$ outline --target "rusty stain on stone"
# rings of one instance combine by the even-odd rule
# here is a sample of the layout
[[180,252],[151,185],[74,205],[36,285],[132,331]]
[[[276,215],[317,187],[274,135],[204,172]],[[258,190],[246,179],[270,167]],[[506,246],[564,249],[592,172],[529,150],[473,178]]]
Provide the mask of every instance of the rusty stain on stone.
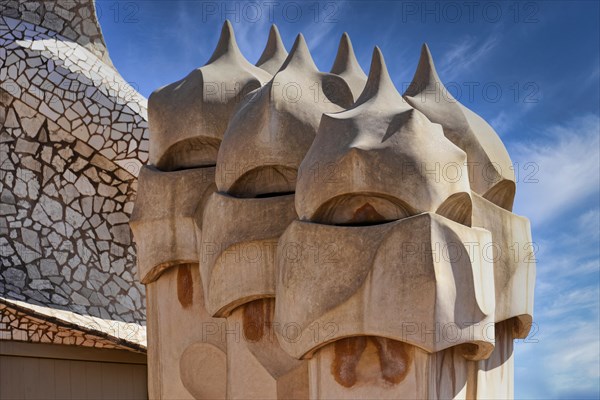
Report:
[[255,342],[260,341],[265,335],[271,325],[272,314],[273,312],[272,299],[261,299],[259,300],[253,301],[243,306],[243,326],[244,336],[248,341]]
[[178,299],[183,308],[187,308],[193,304],[193,282],[190,264],[185,264],[178,267],[177,274],[177,293]]
[[364,205],[355,210],[354,214],[350,222],[351,223],[379,222],[385,220],[385,218],[377,212],[375,208],[369,203],[365,203]]
[[347,387],[351,387],[356,383],[357,379],[356,368],[361,356],[365,349],[367,344],[367,337],[351,337],[339,340],[334,343],[334,351],[335,357],[331,367],[331,371],[336,381],[343,386]]
[[378,351],[380,363],[382,378],[388,382],[393,384],[397,384],[404,380],[410,369],[414,354],[414,348],[408,344],[402,342],[380,337],[374,337],[372,339]]
[[378,337],[363,337],[355,337],[345,338],[334,343],[334,360],[332,364],[331,371],[337,382],[343,386],[348,387],[354,386],[358,382],[357,367],[369,340],[375,345],[378,353],[381,378],[394,385],[403,381],[407,376],[414,357],[414,347],[408,344],[386,338]]

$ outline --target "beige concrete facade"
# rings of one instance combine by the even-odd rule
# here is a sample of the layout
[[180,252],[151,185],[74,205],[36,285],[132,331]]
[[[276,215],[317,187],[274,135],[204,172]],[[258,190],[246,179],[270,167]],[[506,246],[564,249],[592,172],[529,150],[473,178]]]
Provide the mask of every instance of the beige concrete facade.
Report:
[[[343,34],[331,74],[317,70],[302,34],[298,36],[288,55],[275,26],[256,68],[248,63],[238,49],[230,23],[225,22],[217,48],[208,63],[181,81],[158,90],[149,100],[150,164],[140,174],[139,193],[131,223],[137,245],[140,280],[147,285],[150,386],[151,398],[310,399],[406,398],[457,399],[511,398],[513,394],[513,339],[527,336],[532,320],[535,262],[530,253],[515,259],[510,246],[531,243],[529,220],[511,213],[516,186],[508,153],[495,131],[481,118],[456,101],[437,101],[435,92],[444,89],[425,45],[412,83],[403,96],[395,88],[380,50],[375,47],[368,78],[357,63],[348,34]],[[209,81],[220,87],[236,87],[238,92],[221,93],[218,104],[207,93]],[[305,95],[291,98],[280,91],[284,85],[294,85]]]

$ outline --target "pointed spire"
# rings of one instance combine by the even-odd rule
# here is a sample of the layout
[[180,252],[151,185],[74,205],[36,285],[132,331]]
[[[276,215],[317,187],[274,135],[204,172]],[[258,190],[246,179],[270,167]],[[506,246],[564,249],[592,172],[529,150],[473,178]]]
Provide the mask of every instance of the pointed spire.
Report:
[[402,99],[389,75],[381,50],[376,46],[374,49],[369,73],[367,82],[363,91],[353,107],[355,107],[367,101],[376,96],[383,96],[389,99],[398,98]]
[[360,66],[356,58],[351,41],[348,34],[344,32],[340,40],[337,54],[333,65],[330,72],[338,75],[342,75],[346,72],[353,72],[366,80],[367,76],[366,75]]
[[311,55],[306,42],[302,33],[298,34],[291,50],[280,70],[284,70],[290,65],[296,65],[305,66],[316,71],[319,71]]
[[274,75],[279,69],[288,55],[288,53],[283,43],[277,27],[274,23],[270,29],[268,40],[262,54],[256,64],[256,66],[261,68]]
[[404,96],[413,97],[426,90],[440,90],[444,87],[437,73],[432,57],[431,53],[426,43],[422,44],[420,59],[412,81],[407,90],[405,91]]
[[237,44],[235,37],[234,31],[232,25],[229,20],[225,20],[221,30],[221,34],[219,40],[215,49],[212,55],[206,64],[207,65],[212,63],[225,55],[230,55],[236,57],[240,57],[245,59],[240,50]]

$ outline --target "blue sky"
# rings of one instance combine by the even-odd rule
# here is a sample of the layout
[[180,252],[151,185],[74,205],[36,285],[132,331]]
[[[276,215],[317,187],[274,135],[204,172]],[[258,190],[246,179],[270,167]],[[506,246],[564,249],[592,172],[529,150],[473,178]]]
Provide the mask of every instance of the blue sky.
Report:
[[600,207],[600,53],[600,7],[597,1],[493,2],[350,1],[326,2],[266,2],[166,1],[98,1],[97,6],[100,21],[113,62],[123,77],[147,97],[156,88],[179,79],[208,60],[216,43],[224,18],[232,20],[240,47],[250,62],[256,62],[263,48],[271,22],[277,23],[288,51],[297,33],[303,32],[319,69],[328,71],[332,65],[340,35],[349,32],[359,61],[367,74],[373,46],[380,46],[397,87],[402,92],[414,74],[422,42],[428,42],[441,77],[456,98],[490,122],[506,144],[519,176],[515,212],[531,218],[533,238],[538,248],[535,320],[537,327],[529,339],[516,345],[516,374],[515,393],[517,398],[599,398]]

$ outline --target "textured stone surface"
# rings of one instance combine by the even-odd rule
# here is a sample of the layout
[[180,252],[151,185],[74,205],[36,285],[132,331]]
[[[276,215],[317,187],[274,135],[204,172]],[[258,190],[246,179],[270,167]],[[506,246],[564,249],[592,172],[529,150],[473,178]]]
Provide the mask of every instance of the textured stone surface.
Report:
[[[9,298],[108,319],[145,323],[144,288],[133,279],[135,252],[131,242],[131,233],[127,224],[135,196],[138,167],[148,159],[142,142],[147,140],[146,101],[121,78],[111,65],[95,18],[93,1],[3,2],[0,9],[0,115],[4,116],[0,130],[0,190],[3,194],[0,214],[0,293]],[[37,5],[34,13],[26,13],[31,5]]]
[[269,34],[268,40],[264,50],[256,64],[256,66],[266,71],[272,75],[275,75],[284,62],[288,55],[288,53],[283,43],[277,27],[272,24]]
[[166,86],[154,92],[149,98],[150,116],[152,126],[150,146],[150,163],[165,171],[194,167],[214,165],[220,142],[227,127],[227,123],[237,105],[244,96],[270,79],[271,74],[249,63],[242,54],[237,45],[231,24],[227,21],[223,26],[219,41],[210,59],[204,66],[193,71],[182,80]]
[[[151,167],[144,167],[140,175],[140,182],[138,186],[138,194],[135,207],[131,217],[130,224],[138,244],[138,271],[140,279],[144,284],[156,280],[164,270],[174,265],[182,263],[197,263],[198,258],[195,222],[196,209],[205,202],[214,190],[214,168],[201,168],[189,170],[169,172],[162,172]],[[188,190],[193,186],[195,190]],[[165,243],[170,243],[166,248]]]
[[[226,22],[217,49],[208,64],[183,80],[157,91],[150,109],[150,146],[156,150],[140,177],[140,193],[131,223],[139,249],[138,270],[148,288],[150,345],[151,397],[256,399],[275,398],[352,399],[364,398],[411,399],[511,398],[513,394],[513,339],[527,336],[532,320],[535,261],[530,253],[516,260],[510,246],[526,246],[531,241],[528,220],[511,212],[515,178],[502,172],[511,161],[500,139],[486,122],[459,104],[435,101],[441,84],[426,46],[410,89],[402,96],[395,88],[379,49],[375,48],[368,78],[357,64],[348,35],[343,34],[331,74],[318,71],[301,34],[288,55],[274,27],[258,66],[274,76],[266,82],[246,75],[250,69],[235,44],[230,24]],[[262,85],[240,99],[222,98],[230,108],[214,109],[200,94],[207,94],[201,80],[216,61],[221,68],[212,80],[225,86],[254,79]],[[195,176],[214,177],[214,182],[199,182]]]
[[3,0],[0,4],[0,15],[24,21],[47,29],[62,35],[70,41],[75,41],[99,58],[108,65],[112,65],[106,47],[97,18],[93,0],[65,0],[43,1],[11,0]]
[[[433,214],[424,213],[416,216],[381,225],[351,228],[294,221],[279,240],[278,267],[275,322],[277,327],[296,326],[300,329],[297,341],[284,340],[286,329],[278,329],[280,341],[287,352],[298,358],[313,352],[325,343],[350,336],[369,334],[412,344],[432,353],[452,347],[469,343],[478,347],[469,357],[479,359],[488,357],[493,348],[493,339],[487,336],[487,329],[494,323],[493,264],[480,253],[469,254],[468,248],[475,242],[485,246],[491,243],[491,234],[483,229],[472,229]],[[314,326],[336,326],[335,332],[329,335],[315,336],[310,334]],[[307,249],[313,249],[320,255],[315,257],[312,251],[303,251],[293,258],[287,250],[298,244]],[[446,338],[441,327],[452,327],[457,337]],[[409,334],[405,329],[408,323],[415,330]],[[437,332],[430,335],[424,332]]]
[[355,99],[358,99],[365,86],[367,79],[366,75],[357,61],[349,35],[345,33],[341,36],[337,54],[330,72],[343,78],[349,86]]
[[224,191],[239,197],[253,197],[266,194],[293,192],[297,169],[316,134],[323,112],[339,112],[353,103],[353,96],[346,82],[339,76],[318,71],[306,44],[304,37],[300,34],[281,68],[268,83],[245,98],[237,113],[233,116],[227,128],[218,155],[216,177],[216,184],[219,191]]
[[[149,363],[149,390],[152,398],[193,399],[198,398],[225,398],[226,370],[226,342],[224,336],[224,319],[212,318],[206,311],[204,304],[204,297],[197,264],[179,264],[164,271],[159,278],[147,284]],[[198,375],[207,379],[198,380]]]
[[516,189],[515,177],[510,158],[507,151],[497,134],[487,122],[453,98],[450,93],[443,85],[435,69],[428,47],[424,44],[418,67],[415,73],[413,80],[404,95],[407,102],[427,116],[432,122],[441,124],[447,138],[466,152],[470,163],[469,174],[472,190],[497,205],[511,211]]
[[118,321],[109,321],[95,317],[79,315],[75,313],[34,305],[19,301],[11,300],[0,297],[0,340],[12,340],[36,343],[47,343],[111,349],[124,349],[144,352],[146,347],[146,327],[133,323],[125,323]]
[[[392,83],[380,51],[375,49],[369,77],[364,90],[350,110],[338,113],[324,114],[315,140],[302,162],[298,176],[296,206],[300,219],[316,221],[327,224],[344,224],[391,221],[424,212],[435,212],[453,198],[465,198],[465,212],[470,213],[469,182],[465,166],[466,154],[444,137],[439,125],[431,123],[423,114],[406,104]],[[457,179],[451,179],[427,172],[449,165],[457,166]],[[318,170],[320,165],[332,165],[336,167],[333,174],[315,183],[314,171]],[[374,215],[368,217],[368,221],[356,212],[362,205],[368,205]],[[447,216],[461,223],[469,223],[470,218],[459,215]]]
[[[201,241],[198,243],[201,275],[204,288],[207,309],[211,314],[221,316],[226,315],[236,307],[250,300],[262,297],[271,297],[275,295],[275,273],[277,242],[284,230],[296,217],[293,195],[282,196],[260,199],[241,199],[214,192],[207,202],[203,213]],[[232,221],[227,217],[237,212],[242,217]]]

